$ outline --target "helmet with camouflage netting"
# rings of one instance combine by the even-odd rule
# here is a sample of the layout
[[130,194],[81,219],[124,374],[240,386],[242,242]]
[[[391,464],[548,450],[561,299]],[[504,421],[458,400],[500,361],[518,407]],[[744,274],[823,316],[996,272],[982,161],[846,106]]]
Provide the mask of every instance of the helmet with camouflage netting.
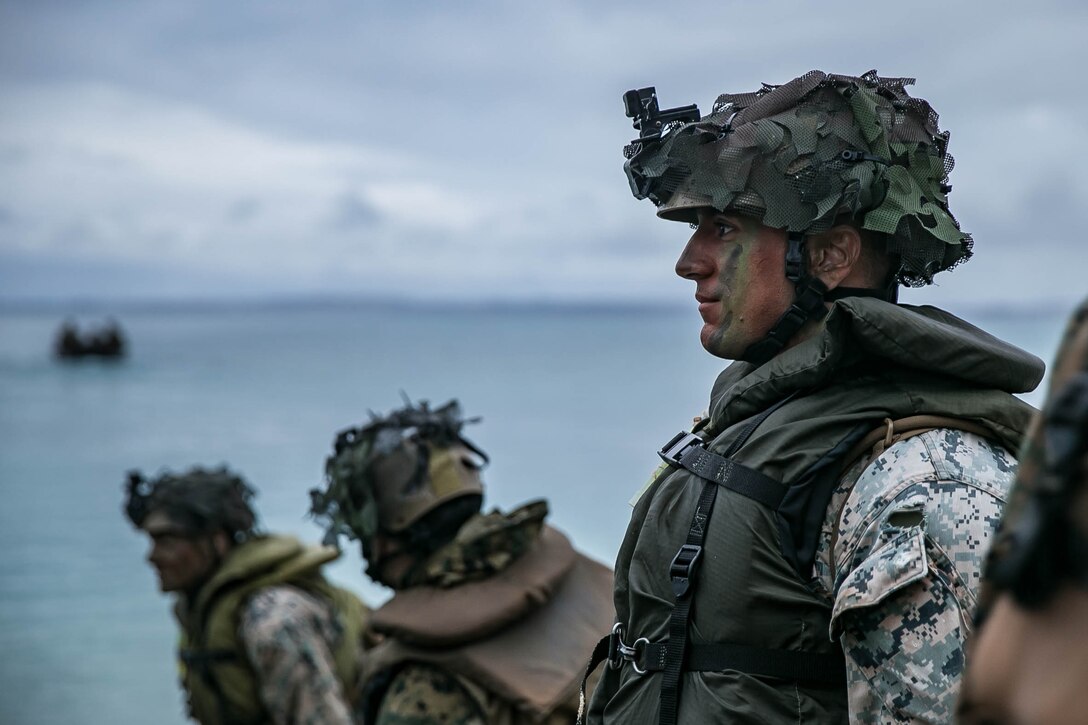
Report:
[[[938,129],[938,116],[925,100],[911,97],[905,89],[914,79],[879,77],[875,70],[858,77],[811,71],[781,86],[766,85],[752,93],[720,95],[709,116],[701,118],[695,106],[660,111],[653,87],[629,92],[623,98],[640,136],[625,148],[625,169],[635,197],[653,200],[662,218],[694,222],[701,207],[753,216],[767,226],[787,230],[786,276],[795,286],[795,301],[763,339],[749,346],[742,358],[759,365],[776,355],[807,320],[823,313],[824,302],[856,294],[896,300],[896,285],[920,286],[931,283],[934,275],[970,258],[972,250],[972,236],[962,231],[946,205],[953,159],[947,152],[948,134]],[[876,289],[838,288],[831,291],[809,271],[804,238],[848,221],[882,241],[892,265],[888,278]]]
[[886,236],[888,252],[898,258],[897,282],[910,286],[929,284],[936,273],[953,267],[971,257],[972,240],[951,215],[947,201],[953,158],[947,153],[948,133],[939,131],[937,114],[924,99],[910,97],[906,89],[915,79],[879,77],[875,70],[858,77],[811,71],[781,86],[766,85],[752,93],[719,95],[709,116],[698,119],[698,109],[686,119],[650,129],[636,120],[644,135],[627,147],[625,168],[636,197],[652,199],[664,219],[694,221],[696,207],[731,210],[759,218],[768,226],[806,234],[821,232],[847,218],[863,228]]
[[129,471],[126,486],[125,513],[136,527],[142,528],[147,517],[159,511],[193,535],[209,534],[225,530],[237,543],[256,533],[256,516],[251,504],[255,492],[240,476],[223,467],[212,469],[194,467],[183,473],[166,472],[153,479],[148,478],[138,471]]
[[[372,540],[380,531],[403,540],[416,551],[432,550],[453,534],[450,530],[481,507],[483,492],[479,471],[489,458],[461,435],[462,426],[480,419],[463,420],[458,402],[453,400],[433,411],[425,401],[396,410],[384,417],[371,414],[372,420],[362,427],[346,429],[337,435],[333,454],[326,459],[326,490],[311,490],[311,515],[327,524],[326,544],[336,544],[341,534],[360,541],[365,558],[372,559]],[[438,515],[452,510],[469,512],[452,518]]]

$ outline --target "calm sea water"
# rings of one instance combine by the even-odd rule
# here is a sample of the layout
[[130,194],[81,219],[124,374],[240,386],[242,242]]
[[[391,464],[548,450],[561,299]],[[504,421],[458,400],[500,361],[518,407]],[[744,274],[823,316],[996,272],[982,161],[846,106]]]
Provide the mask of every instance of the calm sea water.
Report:
[[[548,308],[488,309],[309,305],[305,306],[131,309],[118,315],[131,341],[131,357],[121,364],[58,364],[48,355],[60,312],[0,309],[0,647],[0,723],[183,723],[172,653],[175,635],[169,607],[144,559],[147,545],[120,514],[125,470],[228,463],[259,488],[258,504],[265,527],[317,541],[322,533],[305,516],[308,488],[317,485],[336,430],[364,421],[368,409],[384,412],[400,404],[399,391],[437,404],[457,396],[467,414],[484,417],[467,435],[493,457],[485,476],[489,505],[506,508],[541,495],[551,499],[552,522],[572,535],[582,550],[611,563],[628,520],[627,500],[656,464],[655,449],[702,410],[720,362],[702,352],[697,343],[698,320],[693,310],[624,310]],[[961,314],[971,321],[1049,360],[1069,309],[1033,314]],[[333,578],[377,604],[388,594],[365,579],[358,554],[350,552],[330,570]]]

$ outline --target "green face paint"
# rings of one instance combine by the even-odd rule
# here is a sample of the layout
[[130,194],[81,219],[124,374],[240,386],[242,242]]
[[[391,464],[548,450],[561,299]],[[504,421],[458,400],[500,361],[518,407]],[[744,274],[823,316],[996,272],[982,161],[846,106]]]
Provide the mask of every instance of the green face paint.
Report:
[[699,210],[699,223],[676,265],[678,275],[696,282],[695,296],[703,323],[699,339],[709,353],[728,359],[738,359],[749,344],[762,338],[792,301],[793,289],[781,272],[784,263],[785,237],[783,232],[764,226],[756,219],[734,214],[720,214],[711,209]]

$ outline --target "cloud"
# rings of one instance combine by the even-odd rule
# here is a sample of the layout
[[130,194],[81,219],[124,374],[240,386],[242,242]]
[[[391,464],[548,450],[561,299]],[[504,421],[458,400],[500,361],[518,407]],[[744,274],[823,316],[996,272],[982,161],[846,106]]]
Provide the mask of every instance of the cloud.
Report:
[[1088,52],[1078,36],[1088,14],[1079,4],[1051,2],[980,12],[977,4],[924,1],[906,9],[866,9],[841,0],[821,4],[710,2],[672,9],[642,0],[521,6],[480,0],[452,5],[325,2],[303,9],[293,3],[229,4],[121,0],[61,6],[44,3],[0,9],[0,174],[10,218],[0,226],[0,249],[45,260],[79,253],[100,260],[182,266],[247,281],[252,289],[410,294],[417,296],[564,296],[634,300],[688,298],[691,290],[671,285],[672,265],[687,230],[654,219],[652,207],[630,198],[619,152],[633,132],[618,99],[627,88],[656,84],[666,106],[695,102],[705,109],[719,92],[757,89],[762,81],[782,82],[810,68],[917,76],[916,94],[930,99],[953,138],[952,210],[977,240],[977,257],[937,291],[970,300],[999,300],[1010,288],[1027,297],[1080,294],[1019,273],[1016,256],[1028,238],[1040,265],[1062,251],[1065,269],[1088,265],[1088,254],[1070,241],[1084,225],[1088,187],[1072,161],[1077,144],[1088,134],[1088,100],[1078,90]]
[[361,228],[369,228],[380,222],[381,216],[372,204],[352,193],[346,193],[340,199],[328,226],[335,231],[349,231]]

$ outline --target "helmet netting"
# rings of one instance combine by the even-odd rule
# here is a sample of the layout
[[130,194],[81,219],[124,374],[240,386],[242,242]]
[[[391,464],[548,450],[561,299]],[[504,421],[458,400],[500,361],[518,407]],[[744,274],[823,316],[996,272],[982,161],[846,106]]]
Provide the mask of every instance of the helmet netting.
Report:
[[879,77],[874,70],[856,78],[813,71],[780,86],[765,85],[754,93],[720,95],[710,114],[697,122],[672,125],[658,143],[634,144],[627,149],[629,177],[645,182],[643,195],[667,212],[671,204],[697,199],[716,209],[735,211],[760,218],[765,225],[797,232],[818,233],[849,217],[863,228],[886,236],[888,252],[899,258],[898,282],[915,287],[930,283],[934,274],[970,258],[973,240],[962,230],[947,208],[948,176],[954,160],[947,152],[948,134],[938,131],[938,116],[924,99],[912,98],[905,89],[914,79]]
[[210,469],[195,467],[184,473],[165,472],[156,478],[150,480],[138,471],[129,471],[126,487],[125,513],[136,527],[142,527],[150,513],[162,512],[193,534],[208,534],[220,530],[228,532],[237,540],[245,539],[256,531],[256,516],[251,504],[255,492],[243,479],[226,468]]
[[431,409],[425,400],[416,405],[409,403],[403,408],[381,417],[371,412],[371,421],[365,425],[340,432],[334,444],[334,452],[326,459],[325,490],[311,489],[311,516],[327,525],[325,544],[336,546],[341,535],[360,541],[365,557],[370,558],[370,542],[383,525],[372,469],[377,459],[402,452],[408,439],[420,443],[418,457],[414,458],[417,468],[407,487],[415,490],[428,475],[427,458],[429,448],[443,449],[462,444],[486,461],[487,457],[460,434],[465,423],[476,423],[480,418],[463,419],[458,401],[452,400],[437,409]]

